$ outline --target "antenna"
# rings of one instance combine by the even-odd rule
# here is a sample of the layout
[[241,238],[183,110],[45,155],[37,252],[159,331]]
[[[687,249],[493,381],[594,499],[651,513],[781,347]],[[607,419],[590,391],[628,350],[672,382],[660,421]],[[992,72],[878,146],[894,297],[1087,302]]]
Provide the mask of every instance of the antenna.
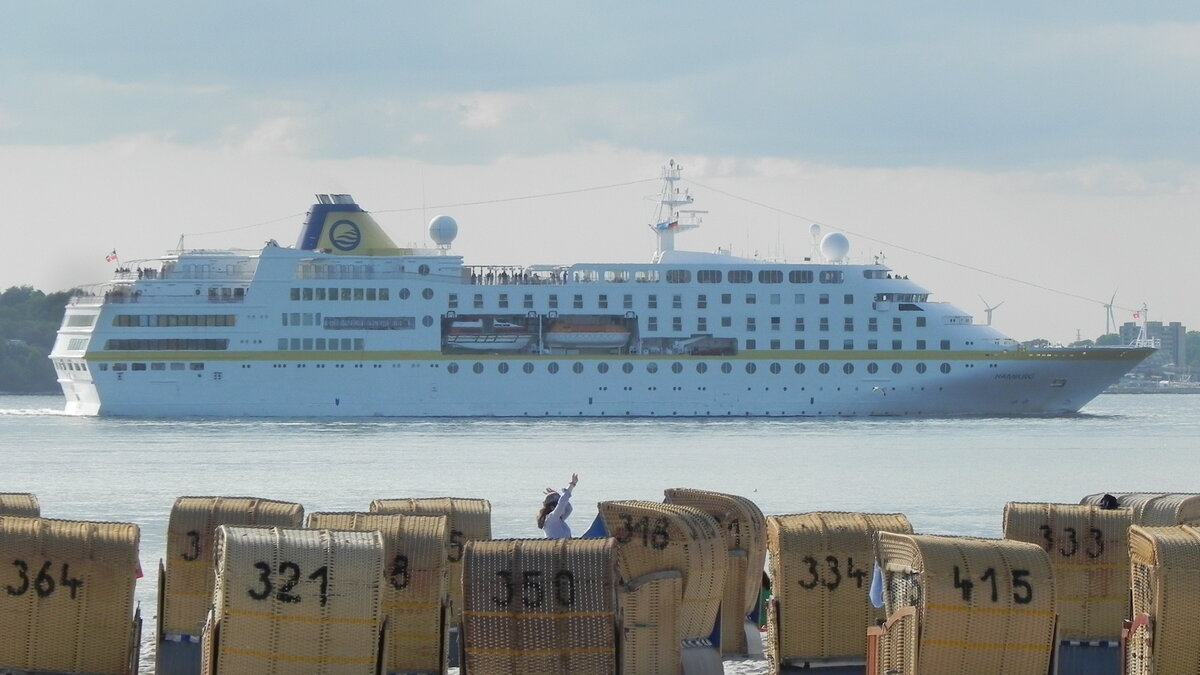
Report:
[[1113,312],[1116,290],[1114,292],[1110,300],[1111,301],[1103,306],[1106,308],[1106,324],[1105,335],[1111,334],[1117,325]]
[[985,307],[985,312],[987,317],[986,321],[986,325],[990,326],[992,323],[992,312],[1003,304],[1004,300],[995,305],[989,305],[987,301],[981,296],[979,296]]

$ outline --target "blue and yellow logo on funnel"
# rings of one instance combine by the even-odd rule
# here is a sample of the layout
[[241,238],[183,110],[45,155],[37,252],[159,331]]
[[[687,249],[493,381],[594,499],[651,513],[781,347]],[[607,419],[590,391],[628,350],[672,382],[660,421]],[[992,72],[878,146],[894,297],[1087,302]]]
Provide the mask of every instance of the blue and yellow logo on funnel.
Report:
[[360,244],[362,240],[362,233],[358,225],[347,219],[342,219],[332,224],[329,229],[329,239],[333,247],[339,251],[348,252],[355,250]]
[[320,203],[313,205],[304,226],[298,248],[305,250],[315,250],[334,254],[366,256],[381,255],[395,255],[398,251],[394,243],[367,212],[363,211],[348,195],[318,195]]

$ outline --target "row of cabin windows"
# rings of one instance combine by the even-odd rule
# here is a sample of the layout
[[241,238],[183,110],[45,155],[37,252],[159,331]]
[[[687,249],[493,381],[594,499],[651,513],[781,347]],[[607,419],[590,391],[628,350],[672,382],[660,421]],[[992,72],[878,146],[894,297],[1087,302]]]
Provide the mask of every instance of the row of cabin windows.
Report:
[[214,350],[228,350],[229,339],[188,339],[111,339],[106,341],[105,349],[111,351],[173,351],[182,350],[191,351]]
[[[545,371],[551,374],[557,374],[563,368],[560,363],[552,361],[545,364]],[[658,373],[660,368],[658,362],[647,362],[642,367],[644,372],[652,374]],[[573,362],[570,367],[571,373],[582,374],[587,370],[587,366],[582,362]],[[483,374],[489,369],[483,362],[476,362],[471,365],[471,371],[476,374]],[[526,374],[532,374],[538,369],[533,362],[526,362],[521,365],[521,371]],[[605,362],[595,363],[595,372],[606,375],[610,370],[610,365]],[[510,363],[500,362],[495,365],[495,371],[501,374],[510,373]],[[773,374],[781,374],[785,368],[779,363],[770,363],[766,370]],[[672,362],[669,370],[675,374],[682,374],[686,366],[680,362]],[[803,363],[795,363],[791,370],[798,375],[806,374],[808,367]],[[729,374],[735,370],[731,362],[722,362],[719,367],[720,373]],[[842,364],[841,371],[848,375],[855,372],[857,366],[853,363],[847,362]],[[829,374],[832,369],[828,362],[819,363],[816,369],[819,374]],[[632,374],[636,368],[632,362],[624,362],[619,370],[626,374]],[[710,366],[705,362],[698,362],[693,366],[696,373],[705,374]],[[866,373],[875,374],[880,371],[879,363],[871,362],[865,365]],[[759,365],[753,362],[749,362],[743,365],[745,373],[752,374],[757,372]],[[895,361],[889,368],[894,375],[904,372],[904,364]],[[919,375],[928,372],[928,364],[919,362],[912,367]],[[460,372],[460,364],[455,362],[447,364],[446,371],[452,375]],[[952,369],[951,364],[942,362],[938,370],[943,374],[949,374]]]
[[[303,287],[290,289],[290,300],[302,301],[385,301],[390,300],[391,292],[389,288],[344,288]],[[409,288],[399,288],[396,294],[400,300],[407,300],[413,295]],[[433,288],[422,288],[420,296],[426,300],[431,300],[434,296]]]
[[[386,301],[390,299],[390,288],[347,288],[303,287],[290,289],[290,299],[294,301]],[[406,288],[402,288],[399,293],[400,299],[407,299],[411,292]]]
[[278,338],[278,350],[283,351],[365,351],[364,338]]
[[[805,317],[795,317],[793,325],[793,332],[805,332],[807,326]],[[842,332],[855,332],[855,321],[853,317],[843,318]],[[780,331],[782,327],[781,317],[769,317],[769,331]],[[756,317],[746,317],[745,330],[752,333],[757,330],[758,322]],[[818,323],[818,332],[830,332],[830,321],[828,317],[820,317]],[[866,328],[867,332],[878,332],[878,317],[868,317]],[[657,316],[649,316],[647,320],[647,331],[658,331],[659,320]],[[672,331],[678,332],[683,330],[683,317],[672,317]],[[703,332],[708,330],[708,317],[698,317],[696,326],[698,331]],[[892,321],[892,332],[903,332],[903,323],[901,317],[894,317]],[[732,317],[724,316],[719,319],[721,327],[732,328]],[[927,327],[926,317],[915,317],[914,326],[919,327]]]
[[[785,277],[783,270],[759,270],[756,275],[753,270],[731,270],[725,271],[714,269],[696,271],[695,278],[698,283],[722,283],[723,276],[728,283],[752,283],[756,280],[763,284],[782,284]],[[813,283],[815,277],[822,284],[839,284],[844,282],[844,272],[840,270],[821,270],[816,276],[812,270],[791,270],[786,276],[789,283]],[[666,270],[666,279],[668,283],[689,283],[693,280],[692,270]]]
[[[495,301],[499,309],[516,308],[517,299],[516,294],[500,293],[495,296]],[[598,294],[595,299],[597,309],[617,309],[617,297],[606,294]],[[560,304],[560,294],[549,294],[546,298],[548,309],[558,309],[567,307],[565,298]],[[571,309],[585,309],[584,294],[572,294],[569,301]],[[476,292],[471,299],[471,309],[485,309],[485,294]],[[620,300],[620,309],[630,310],[635,308],[634,295],[625,293]],[[521,309],[535,309],[534,294],[523,294],[521,301]],[[648,294],[645,301],[645,309],[659,309],[659,296],[655,294]],[[704,309],[709,306],[708,294],[697,294],[694,301],[696,309]],[[684,305],[683,295],[675,294],[670,297],[671,308],[682,309]],[[767,303],[774,305],[783,304],[784,294],[773,293],[767,295]],[[791,303],[795,305],[805,305],[807,298],[805,293],[796,293],[791,295]],[[448,298],[448,309],[460,309],[459,294],[450,294]],[[758,304],[758,294],[746,293],[741,299],[743,303],[749,305]],[[826,305],[832,304],[833,297],[827,293],[817,294],[817,304]],[[733,305],[734,293],[724,293],[719,296],[720,305]],[[854,294],[842,294],[841,304],[850,305],[855,304]]]
[[[297,301],[386,301],[390,299],[390,288],[350,288],[298,287],[290,289],[290,299]],[[924,302],[928,300],[928,294],[907,294],[886,293],[874,295],[875,301]],[[501,293],[496,297],[499,308],[508,308],[516,303],[515,294]],[[584,294],[572,294],[572,308],[582,309],[584,305]],[[597,306],[602,309],[610,308],[609,294],[598,294]],[[534,309],[534,294],[523,294],[522,308]],[[622,309],[634,309],[633,294],[623,294]],[[547,300],[550,309],[559,309],[559,294],[549,294]],[[482,309],[484,305],[484,295],[476,292],[472,299],[474,308]],[[782,304],[783,294],[773,292],[767,296],[769,304]],[[696,298],[696,308],[707,308],[708,300],[706,294],[698,294]],[[650,293],[647,297],[647,308],[658,308],[658,295]],[[793,293],[792,304],[806,304],[806,293]],[[817,295],[818,304],[831,304],[832,295],[828,293],[821,293]],[[725,292],[719,296],[721,304],[732,305],[734,294]],[[746,293],[743,298],[744,304],[757,304],[757,293]],[[449,294],[449,307],[456,310],[460,304],[458,294]],[[409,288],[402,288],[396,293],[400,300],[407,300],[411,295]],[[673,295],[671,300],[673,308],[682,308],[682,295]],[[855,302],[853,294],[842,294],[842,304],[851,305]],[[434,294],[431,288],[424,288],[421,294],[424,299],[432,299]],[[737,271],[730,271],[731,279]]]
[[[842,339],[841,344],[841,349],[847,351],[855,350],[860,343],[852,339]],[[910,342],[910,346],[918,351],[924,351],[930,348],[928,341],[921,339]],[[832,340],[819,338],[816,342],[816,350],[826,351],[831,349]],[[792,344],[792,350],[804,350],[809,349],[809,342],[804,339],[795,339]],[[746,338],[743,346],[747,350],[758,350],[758,340],[754,338]],[[769,350],[778,350],[782,349],[783,340],[778,339],[772,339],[767,342]],[[870,339],[866,341],[866,349],[871,351],[880,350],[880,340]],[[900,351],[904,349],[904,341],[897,339],[890,342],[890,350],[895,351]],[[951,340],[940,340],[939,349],[946,351],[951,349]]]
[[[821,270],[815,274],[813,270],[791,270],[785,275],[783,270],[768,269],[755,271],[746,269],[736,270],[704,269],[695,271],[683,269],[666,269],[663,278],[669,283],[691,283],[694,279],[699,283],[713,284],[725,282],[732,283],[753,283],[756,278],[759,283],[768,284],[782,284],[786,278],[789,283],[797,284],[819,282],[825,284],[839,284],[844,282],[845,276],[843,270]],[[609,282],[627,282],[631,280],[640,283],[660,281],[659,269],[641,270],[608,270],[580,269],[569,273],[573,281],[590,282],[603,280]],[[866,278],[883,278],[882,273],[879,277],[865,274]]]
[[236,315],[216,314],[185,315],[171,314],[140,315],[134,314],[118,314],[113,317],[113,326],[122,327],[231,327],[236,325]]
[[[149,370],[156,371],[162,371],[166,370],[179,371],[185,370],[198,371],[204,370],[205,363],[196,362],[185,364],[181,362],[151,362],[149,365]],[[143,371],[147,370],[147,364],[136,362],[134,363],[115,363],[111,364],[111,370],[117,372],[123,372],[128,370],[139,371]],[[110,370],[110,365],[106,363],[98,364],[99,370],[104,371]]]

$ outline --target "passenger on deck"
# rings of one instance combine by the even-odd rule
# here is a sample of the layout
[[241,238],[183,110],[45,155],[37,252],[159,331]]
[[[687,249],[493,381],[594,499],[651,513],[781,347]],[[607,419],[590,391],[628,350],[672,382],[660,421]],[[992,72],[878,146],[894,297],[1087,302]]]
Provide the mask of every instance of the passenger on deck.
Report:
[[545,489],[545,496],[542,507],[537,516],[537,526],[543,530],[548,539],[572,538],[572,533],[566,519],[571,514],[573,509],[570,503],[571,496],[578,479],[577,474],[573,473],[569,485],[561,493],[549,487]]

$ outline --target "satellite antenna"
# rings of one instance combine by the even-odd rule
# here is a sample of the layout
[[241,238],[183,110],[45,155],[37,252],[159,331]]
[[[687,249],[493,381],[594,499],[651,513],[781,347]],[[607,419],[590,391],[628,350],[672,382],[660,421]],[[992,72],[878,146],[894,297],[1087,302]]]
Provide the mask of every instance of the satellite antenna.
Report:
[[988,302],[981,296],[979,296],[985,307],[985,312],[987,317],[986,321],[986,325],[990,326],[992,323],[992,312],[997,308],[1003,304],[1003,301],[993,306],[988,304]]
[[1113,312],[1116,290],[1115,290],[1110,300],[1111,301],[1103,306],[1106,308],[1106,324],[1105,335],[1111,334],[1117,325]]

